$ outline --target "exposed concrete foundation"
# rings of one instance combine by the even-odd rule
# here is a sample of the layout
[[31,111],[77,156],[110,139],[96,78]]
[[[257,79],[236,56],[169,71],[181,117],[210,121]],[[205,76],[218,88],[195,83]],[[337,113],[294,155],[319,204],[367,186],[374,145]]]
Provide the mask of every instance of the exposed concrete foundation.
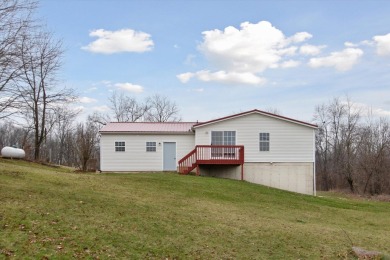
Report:
[[[299,193],[314,195],[314,189],[313,182],[314,184],[313,163],[244,163],[244,180],[253,183],[260,184],[272,187]],[[241,166],[221,165],[201,165],[199,168],[201,176],[208,176],[241,180]]]
[[228,165],[199,165],[200,175],[203,176],[215,177],[233,179],[240,180],[241,178],[241,167],[240,165],[236,166]]
[[244,163],[244,180],[254,183],[262,184],[268,186],[299,193],[314,195],[314,186],[313,163]]

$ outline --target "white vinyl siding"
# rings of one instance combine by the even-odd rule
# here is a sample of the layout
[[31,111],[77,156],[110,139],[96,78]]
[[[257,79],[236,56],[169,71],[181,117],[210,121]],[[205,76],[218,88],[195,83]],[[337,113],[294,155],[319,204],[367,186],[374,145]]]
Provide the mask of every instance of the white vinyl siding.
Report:
[[[177,161],[186,155],[190,151],[194,149],[194,134],[176,135],[170,135],[164,134],[160,135],[142,134],[125,134],[121,133],[115,134],[102,133],[100,143],[101,147],[101,171],[120,171],[124,172],[139,171],[163,171],[163,142],[175,142],[177,146],[176,149]],[[115,152],[115,141],[120,140],[126,142],[126,152]],[[156,152],[146,152],[146,143],[151,141],[156,142]]]
[[[245,162],[314,162],[314,129],[310,127],[255,113],[226,120],[195,128],[195,145],[210,145],[211,131],[236,131],[236,145],[245,145]],[[269,145],[269,152],[261,152],[259,148],[259,133],[269,133],[271,139]]]

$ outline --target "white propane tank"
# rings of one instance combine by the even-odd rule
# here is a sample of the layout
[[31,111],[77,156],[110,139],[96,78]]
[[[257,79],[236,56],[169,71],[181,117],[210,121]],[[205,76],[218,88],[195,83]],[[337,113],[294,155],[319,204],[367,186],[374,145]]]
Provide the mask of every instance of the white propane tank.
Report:
[[1,153],[2,157],[13,158],[18,158],[20,159],[25,157],[25,151],[22,149],[6,146],[1,150]]

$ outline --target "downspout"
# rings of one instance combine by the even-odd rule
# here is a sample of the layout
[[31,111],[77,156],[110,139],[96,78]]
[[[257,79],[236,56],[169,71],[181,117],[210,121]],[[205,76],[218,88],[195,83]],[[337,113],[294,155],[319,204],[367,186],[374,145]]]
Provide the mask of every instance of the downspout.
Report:
[[316,152],[315,141],[315,132],[313,129],[313,195],[316,196],[316,160],[315,156]]
[[244,168],[245,156],[244,149],[246,148],[242,147],[241,150],[242,148],[242,155],[243,159],[242,157],[241,172],[241,181],[245,180],[244,179]]
[[244,163],[242,163],[241,166],[241,181],[245,180],[244,179]]

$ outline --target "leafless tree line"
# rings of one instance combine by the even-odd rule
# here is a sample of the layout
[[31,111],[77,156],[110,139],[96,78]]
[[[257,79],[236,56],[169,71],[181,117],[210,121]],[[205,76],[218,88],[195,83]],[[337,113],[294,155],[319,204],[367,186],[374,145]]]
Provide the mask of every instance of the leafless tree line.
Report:
[[[47,31],[34,16],[38,4],[33,0],[1,0],[0,5],[0,131],[0,147],[17,144],[26,150],[28,159],[39,161],[46,161],[79,167],[85,171],[88,166],[88,162],[91,158],[98,159],[98,131],[100,126],[111,120],[111,116],[94,113],[83,123],[77,123],[75,119],[80,111],[74,110],[69,104],[78,99],[74,91],[63,86],[58,79],[58,73],[60,69],[64,51],[60,40],[54,38],[53,34]],[[173,121],[179,121],[177,106],[166,97],[158,95],[152,96],[144,102],[139,102],[135,98],[122,94],[114,93],[110,99],[114,120],[122,122],[150,121],[154,122]]]
[[365,111],[360,108],[350,100],[342,101],[338,97],[327,103],[316,107],[315,116],[315,120],[319,128],[316,137],[316,160],[317,188],[322,190],[343,189],[349,189],[351,192],[363,194],[380,194],[385,193],[390,194],[390,124],[387,118],[382,118],[374,117],[371,111]]
[[[99,154],[100,150],[99,143],[99,131],[101,127],[112,120],[110,114],[103,114],[96,112],[88,116],[85,122],[78,122],[79,111],[72,110],[67,106],[57,106],[53,115],[45,119],[50,127],[44,138],[40,147],[40,161],[55,164],[76,167],[83,171],[91,170],[99,168]],[[26,158],[30,160],[36,160],[34,147],[35,134],[33,129],[25,125],[20,125],[16,124],[10,120],[5,120],[0,126],[0,149],[5,146],[15,145],[24,149],[26,153]],[[174,117],[167,117],[167,121],[177,119],[178,110],[175,104],[164,97],[157,95],[150,98],[156,102],[162,99],[168,104],[175,109]],[[117,96],[114,93],[111,99],[112,113],[115,121],[126,122],[131,117],[118,117],[115,110],[113,98]],[[146,121],[149,117],[145,114],[136,119]],[[121,94],[121,98],[127,100],[134,100],[129,97]],[[163,112],[164,115],[170,114]],[[119,101],[125,104],[127,102]]]
[[[63,165],[74,167],[84,171],[92,169],[96,169],[99,163],[99,132],[100,125],[94,121],[90,115],[85,122],[76,122],[77,114],[63,108],[64,110],[56,114],[58,118],[55,122],[50,132],[46,134],[44,141],[41,146],[41,152],[39,161],[52,164]],[[0,126],[0,149],[5,146],[15,145],[24,149],[26,153],[26,160],[35,160],[34,137],[34,133],[28,127],[18,126],[13,121],[5,120]]]
[[137,122],[141,121],[146,122],[165,122],[169,121],[173,122],[177,121],[181,121],[181,118],[179,116],[179,110],[175,103],[169,100],[168,97],[156,94],[150,97],[146,98],[145,102],[136,101],[138,99],[126,95],[122,92],[114,92],[109,99],[110,103],[110,107],[113,113],[114,120],[118,122]]
[[37,2],[26,0],[2,0],[0,4],[0,119],[8,118],[12,115],[18,118],[26,131],[25,137],[31,137],[35,160],[40,160],[42,147],[48,136],[54,126],[60,107],[75,100],[75,96],[72,90],[59,85],[57,73],[60,69],[63,51],[61,41],[56,39],[37,21],[32,18],[37,6]]

